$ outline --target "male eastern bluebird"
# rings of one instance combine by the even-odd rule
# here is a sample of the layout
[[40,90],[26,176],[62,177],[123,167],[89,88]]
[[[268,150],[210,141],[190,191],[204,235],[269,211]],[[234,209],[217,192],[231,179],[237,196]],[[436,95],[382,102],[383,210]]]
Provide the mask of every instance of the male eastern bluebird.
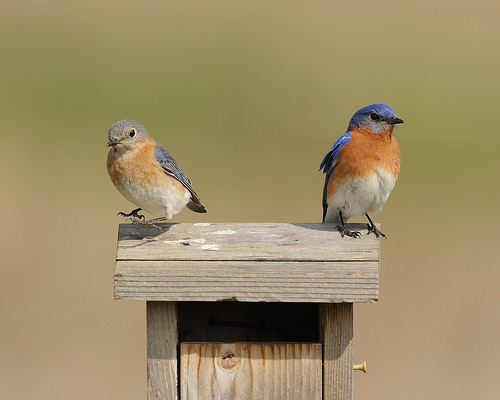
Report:
[[344,224],[349,218],[365,215],[368,219],[368,234],[373,232],[377,237],[381,236],[386,237],[374,224],[367,213],[375,213],[381,210],[395,185],[400,170],[400,150],[394,134],[395,125],[405,122],[396,116],[395,111],[386,104],[378,103],[361,108],[352,116],[346,133],[339,137],[322,161],[320,167],[326,175],[323,193],[323,223],[341,223],[335,227],[341,234],[356,238],[361,236],[359,232],[347,230]]
[[[107,159],[107,169],[113,183],[120,193],[128,200],[139,207],[128,214],[121,212],[117,214],[130,218],[132,222],[152,226],[159,229],[154,223],[164,220],[169,220],[186,206],[193,211],[205,214],[206,210],[198,197],[189,179],[170,153],[150,136],[142,124],[135,120],[127,119],[114,123],[109,130],[107,147],[111,147]],[[154,215],[162,215],[162,217],[148,221],[144,221],[144,216],[137,213],[142,209]]]

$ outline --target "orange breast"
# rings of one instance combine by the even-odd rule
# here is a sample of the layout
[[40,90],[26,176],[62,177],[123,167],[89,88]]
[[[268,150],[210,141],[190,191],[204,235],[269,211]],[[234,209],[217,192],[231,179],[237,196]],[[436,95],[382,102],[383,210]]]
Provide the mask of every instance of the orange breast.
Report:
[[350,131],[351,139],[342,150],[340,150],[337,156],[337,164],[330,177],[327,188],[327,198],[331,198],[335,193],[339,185],[350,179],[354,179],[361,177],[369,176],[376,173],[377,169],[381,169],[396,179],[399,173],[400,165],[400,150],[396,139],[392,133],[392,131],[380,134],[368,132],[360,129]]
[[108,154],[107,165],[108,172],[113,183],[120,192],[125,181],[129,187],[134,186],[139,186],[146,190],[160,187],[164,185],[171,185],[178,186],[179,190],[183,190],[183,186],[181,182],[166,173],[156,160],[154,154],[154,143],[146,142],[131,150],[121,153],[112,148]]

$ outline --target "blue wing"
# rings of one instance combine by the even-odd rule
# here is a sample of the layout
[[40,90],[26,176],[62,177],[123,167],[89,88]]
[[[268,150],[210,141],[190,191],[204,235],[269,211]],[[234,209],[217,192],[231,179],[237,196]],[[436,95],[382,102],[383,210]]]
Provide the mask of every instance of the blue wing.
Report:
[[326,173],[322,200],[323,206],[323,222],[327,211],[326,194],[328,182],[332,172],[336,165],[336,159],[337,155],[342,148],[351,140],[351,135],[347,132],[346,132],[336,140],[330,151],[326,154],[319,168],[319,170],[323,169],[323,173]]
[[157,142],[154,151],[154,155],[156,159],[166,173],[172,176],[182,183],[182,184],[191,194],[191,201],[187,206],[194,211],[199,212],[206,212],[205,208],[199,199],[191,183],[191,182],[185,174],[182,168],[180,167],[171,154],[171,153],[158,143]]

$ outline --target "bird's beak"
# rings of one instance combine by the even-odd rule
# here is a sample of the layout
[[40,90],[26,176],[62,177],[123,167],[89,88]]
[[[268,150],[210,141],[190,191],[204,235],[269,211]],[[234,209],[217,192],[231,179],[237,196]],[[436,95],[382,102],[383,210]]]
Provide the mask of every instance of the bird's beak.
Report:
[[387,121],[388,123],[392,125],[404,123],[405,122],[401,119],[396,117],[390,117]]
[[106,147],[109,147],[114,146],[120,142],[115,139],[110,139],[106,145]]

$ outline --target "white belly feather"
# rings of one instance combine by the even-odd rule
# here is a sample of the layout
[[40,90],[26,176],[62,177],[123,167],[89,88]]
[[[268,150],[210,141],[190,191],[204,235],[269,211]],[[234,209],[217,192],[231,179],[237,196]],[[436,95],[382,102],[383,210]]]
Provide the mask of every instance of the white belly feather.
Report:
[[129,181],[123,181],[119,190],[125,198],[142,209],[156,216],[164,216],[170,219],[184,208],[190,200],[191,196],[188,190],[184,190],[184,195],[180,197],[178,190],[176,190],[175,186],[165,186],[152,189],[150,188],[146,189],[140,185],[131,185]]
[[367,213],[372,214],[380,211],[388,198],[395,185],[396,179],[381,169],[376,169],[371,175],[361,178],[361,177],[346,181],[345,183],[338,187],[333,196],[327,200],[328,209],[325,218],[325,222],[340,223],[339,211],[341,211],[345,222],[352,217],[362,216]]

